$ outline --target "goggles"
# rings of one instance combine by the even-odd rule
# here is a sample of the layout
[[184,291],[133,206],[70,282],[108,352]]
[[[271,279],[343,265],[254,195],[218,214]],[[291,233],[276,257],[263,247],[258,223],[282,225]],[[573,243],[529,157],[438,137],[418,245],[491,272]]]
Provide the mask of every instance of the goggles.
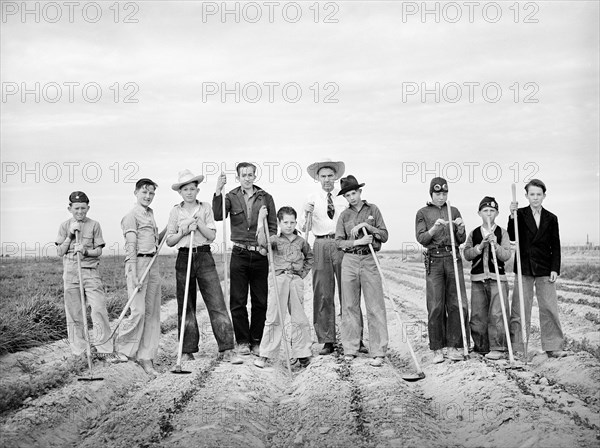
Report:
[[448,192],[448,188],[447,184],[439,185],[441,184],[436,184],[433,186],[433,190],[436,192],[445,191],[443,192]]

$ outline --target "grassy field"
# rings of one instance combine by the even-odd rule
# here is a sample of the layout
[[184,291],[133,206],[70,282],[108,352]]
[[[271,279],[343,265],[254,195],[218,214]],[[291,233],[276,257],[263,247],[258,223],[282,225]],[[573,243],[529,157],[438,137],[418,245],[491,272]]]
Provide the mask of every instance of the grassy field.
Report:
[[[58,258],[24,259],[1,258],[0,266],[0,355],[24,350],[67,337],[66,323],[63,298],[62,260]],[[100,270],[107,298],[107,307],[111,320],[119,316],[127,300],[123,257],[108,256],[101,259]],[[175,255],[160,256],[158,260],[162,279],[162,299],[163,303],[176,297],[175,267]],[[218,270],[221,265],[218,255],[215,260]]]

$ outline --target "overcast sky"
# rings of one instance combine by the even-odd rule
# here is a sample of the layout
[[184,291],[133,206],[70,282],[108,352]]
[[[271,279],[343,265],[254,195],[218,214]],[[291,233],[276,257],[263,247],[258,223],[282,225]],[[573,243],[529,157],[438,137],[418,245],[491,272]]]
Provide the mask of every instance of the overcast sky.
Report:
[[[198,199],[211,200],[218,170],[233,172],[236,162],[253,161],[261,167],[257,184],[274,195],[276,206],[291,205],[300,210],[305,196],[319,188],[306,173],[306,166],[325,157],[346,162],[346,172],[365,184],[362,197],[379,205],[390,233],[387,250],[414,244],[414,216],[427,201],[429,181],[438,173],[450,180],[450,201],[462,212],[468,231],[481,223],[476,210],[483,195],[495,196],[500,205],[499,223],[505,228],[513,181],[524,205],[523,185],[533,174],[549,186],[544,206],[558,215],[563,244],[584,244],[587,236],[597,245],[599,238],[599,2],[479,2],[470,9],[463,3],[428,2],[425,7],[434,12],[423,15],[423,2],[331,2],[227,3],[230,13],[223,16],[222,2],[133,2],[117,4],[81,2],[70,10],[64,3],[26,2],[2,2],[1,59],[2,98],[1,125],[1,236],[3,252],[53,242],[60,223],[69,218],[67,197],[72,190],[84,190],[92,200],[89,216],[101,223],[108,246],[122,242],[120,220],[134,204],[133,181],[148,176],[160,184],[153,207],[159,227],[166,225],[170,209],[181,197],[169,187],[183,168],[207,175]],[[233,174],[229,174],[229,187],[236,186]]]

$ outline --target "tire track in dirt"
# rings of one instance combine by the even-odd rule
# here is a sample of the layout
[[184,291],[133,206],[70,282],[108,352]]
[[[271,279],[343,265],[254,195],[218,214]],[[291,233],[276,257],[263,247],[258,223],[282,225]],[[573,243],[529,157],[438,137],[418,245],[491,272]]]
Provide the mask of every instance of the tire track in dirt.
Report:
[[[596,426],[592,423],[597,420],[597,408],[589,406],[598,392],[596,379],[597,363],[586,354],[576,355],[593,364],[584,370],[583,378],[587,378],[589,388],[585,387],[584,398],[565,392],[564,378],[582,367],[580,359],[574,365],[564,360],[548,360],[545,355],[534,358],[534,371],[525,372],[505,371],[502,363],[469,361],[452,364],[448,362],[438,365],[431,364],[431,355],[426,344],[426,324],[422,329],[425,334],[410,335],[418,355],[425,364],[428,377],[418,384],[432,401],[433,410],[445,428],[452,436],[450,441],[466,446],[479,446],[476,444],[519,446],[523,443],[544,446],[555,446],[570,443],[579,446],[593,446]],[[423,323],[426,316],[424,299],[424,286],[416,290],[397,280],[405,273],[385,268],[385,275],[394,285],[392,297],[411,321],[409,325]],[[464,381],[481,381],[485,395],[473,394],[472,387]],[[520,434],[528,427],[536,429],[530,440],[516,439],[514,433]],[[560,378],[552,378],[548,370],[561,366]],[[540,433],[539,421],[547,423],[544,433]],[[560,424],[563,429],[558,435],[555,427]],[[415,297],[423,296],[416,301],[423,306],[415,306]],[[488,439],[479,438],[479,434],[488,434]],[[448,388],[454,389],[452,393],[447,393]],[[581,377],[577,383],[581,386]]]

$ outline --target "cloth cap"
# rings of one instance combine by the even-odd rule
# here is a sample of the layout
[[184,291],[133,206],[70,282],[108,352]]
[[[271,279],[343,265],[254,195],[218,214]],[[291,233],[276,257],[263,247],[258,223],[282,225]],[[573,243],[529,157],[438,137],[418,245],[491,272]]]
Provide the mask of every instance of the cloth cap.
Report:
[[498,204],[495,199],[495,198],[487,196],[480,201],[479,208],[478,210],[481,211],[483,208],[488,207],[494,208],[497,212],[498,210]]
[[338,196],[343,195],[347,192],[363,187],[366,183],[358,183],[357,179],[352,175],[348,175],[347,177],[341,178],[340,182],[341,186],[340,193],[339,191]]
[[180,171],[178,175],[178,182],[172,185],[172,189],[175,191],[179,191],[180,188],[187,184],[194,182],[201,183],[205,177],[202,175],[195,176],[190,170],[186,169],[187,170]]
[[435,192],[448,192],[448,184],[446,180],[441,177],[436,177],[431,180],[429,192],[430,196],[431,195]]
[[142,186],[147,185],[151,185],[156,188],[159,186],[155,182],[148,178],[141,178],[136,182],[135,189],[137,190],[141,188]]
[[76,192],[72,192],[69,196],[69,203],[74,203],[79,202],[79,203],[83,202],[89,204],[89,199],[87,195],[84,192],[80,191],[74,191]]

